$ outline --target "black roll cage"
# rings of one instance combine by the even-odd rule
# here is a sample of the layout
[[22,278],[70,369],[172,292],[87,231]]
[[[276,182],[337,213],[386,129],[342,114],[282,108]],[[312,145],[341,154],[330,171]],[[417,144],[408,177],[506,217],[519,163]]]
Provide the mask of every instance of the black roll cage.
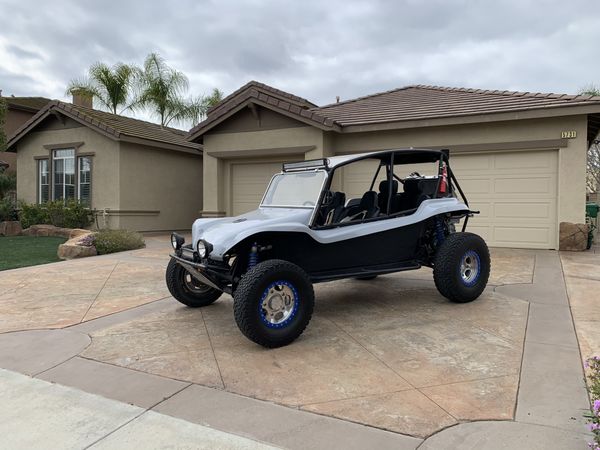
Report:
[[[450,166],[449,159],[449,149],[436,150],[426,149],[399,149],[373,153],[360,158],[350,160],[342,164],[329,168],[326,159],[318,160],[321,168],[325,168],[328,173],[327,181],[315,207],[315,211],[321,208],[325,192],[330,190],[334,171],[340,168],[359,161],[371,159],[381,159],[368,190],[373,189],[382,167],[386,167],[386,177],[389,184],[387,203],[387,211],[390,210],[392,195],[392,185],[394,178],[403,184],[404,182],[399,176],[394,173],[394,166],[428,162],[438,163],[438,179],[434,198],[439,198],[439,185],[442,179],[442,163],[446,163],[448,189],[450,195],[453,195],[456,188],[465,205],[469,207],[468,201]],[[314,225],[317,215],[313,215],[313,221],[310,228],[327,229],[370,222],[409,215],[415,212],[419,208],[413,208],[382,217],[375,217],[355,221],[315,227]],[[470,211],[466,216],[461,230],[465,232],[469,216],[480,211]],[[397,153],[401,156],[409,155],[405,161],[395,163]],[[419,161],[418,154],[431,156]],[[389,162],[383,158],[389,154]],[[414,161],[409,157],[414,155]]]

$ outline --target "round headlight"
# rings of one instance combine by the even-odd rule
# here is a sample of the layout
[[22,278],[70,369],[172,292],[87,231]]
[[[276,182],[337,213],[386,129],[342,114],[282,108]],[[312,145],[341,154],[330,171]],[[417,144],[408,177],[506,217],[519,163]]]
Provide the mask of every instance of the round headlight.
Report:
[[206,244],[201,240],[199,240],[197,244],[197,250],[198,254],[201,258],[205,258],[207,253],[207,251]]
[[171,242],[173,249],[177,250],[178,243],[177,236],[176,234],[172,233],[171,238]]

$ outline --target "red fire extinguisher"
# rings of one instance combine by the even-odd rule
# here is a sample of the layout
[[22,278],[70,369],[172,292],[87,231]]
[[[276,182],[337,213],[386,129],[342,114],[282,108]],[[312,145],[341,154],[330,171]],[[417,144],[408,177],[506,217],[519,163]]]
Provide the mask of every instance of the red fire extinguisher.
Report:
[[440,173],[441,179],[439,185],[439,193],[444,194],[447,192],[447,167],[445,162],[441,160],[440,165]]

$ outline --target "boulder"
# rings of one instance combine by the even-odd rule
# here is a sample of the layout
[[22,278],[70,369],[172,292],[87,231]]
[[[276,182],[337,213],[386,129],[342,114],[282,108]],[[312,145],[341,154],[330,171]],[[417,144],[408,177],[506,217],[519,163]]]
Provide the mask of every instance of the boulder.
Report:
[[81,245],[81,239],[87,236],[93,234],[93,233],[87,230],[83,230],[87,232],[84,235],[83,233],[71,238],[63,244],[61,244],[58,248],[57,254],[60,259],[70,259],[79,258],[98,255],[94,246],[86,245]]
[[0,236],[18,236],[22,234],[22,229],[20,221],[4,221],[0,223]]
[[30,236],[48,236],[63,237],[68,239],[75,236],[84,234],[89,232],[89,230],[62,228],[51,225],[39,224],[41,225],[33,225],[25,230],[23,231],[23,235]]
[[566,222],[561,222],[560,225],[559,246],[559,250],[564,251],[585,251],[587,248],[589,225],[587,224],[578,224]]

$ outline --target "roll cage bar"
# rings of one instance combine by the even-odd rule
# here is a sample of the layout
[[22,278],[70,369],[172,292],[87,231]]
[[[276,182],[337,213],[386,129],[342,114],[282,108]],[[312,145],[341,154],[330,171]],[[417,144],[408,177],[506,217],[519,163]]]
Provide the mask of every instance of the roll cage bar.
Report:
[[[444,162],[447,173],[447,180],[449,195],[453,195],[457,190],[466,207],[470,207],[468,201],[449,164],[449,149],[436,150],[428,149],[399,149],[371,153],[352,158],[337,164],[330,164],[330,160],[326,158],[283,164],[283,172],[289,172],[324,169],[330,174],[339,168],[361,160],[374,159],[379,159],[380,163],[372,179],[369,190],[373,189],[382,167],[385,167],[388,185],[387,211],[390,210],[392,195],[392,185],[394,178],[401,183],[405,183],[399,176],[394,173],[394,166],[429,162],[438,164],[438,177],[434,198],[439,198],[439,190],[442,179],[442,169]],[[330,175],[315,207],[315,213],[321,208],[325,192],[330,190],[332,178]],[[406,215],[414,213],[417,207],[409,210],[397,212],[387,217],[393,217]],[[466,216],[462,228],[464,233],[469,218],[472,213],[478,213],[478,211],[471,211]],[[380,216],[362,220],[358,223],[368,222],[381,219]],[[356,224],[356,222],[319,227],[324,228]],[[314,226],[315,214],[311,218],[311,226]]]

